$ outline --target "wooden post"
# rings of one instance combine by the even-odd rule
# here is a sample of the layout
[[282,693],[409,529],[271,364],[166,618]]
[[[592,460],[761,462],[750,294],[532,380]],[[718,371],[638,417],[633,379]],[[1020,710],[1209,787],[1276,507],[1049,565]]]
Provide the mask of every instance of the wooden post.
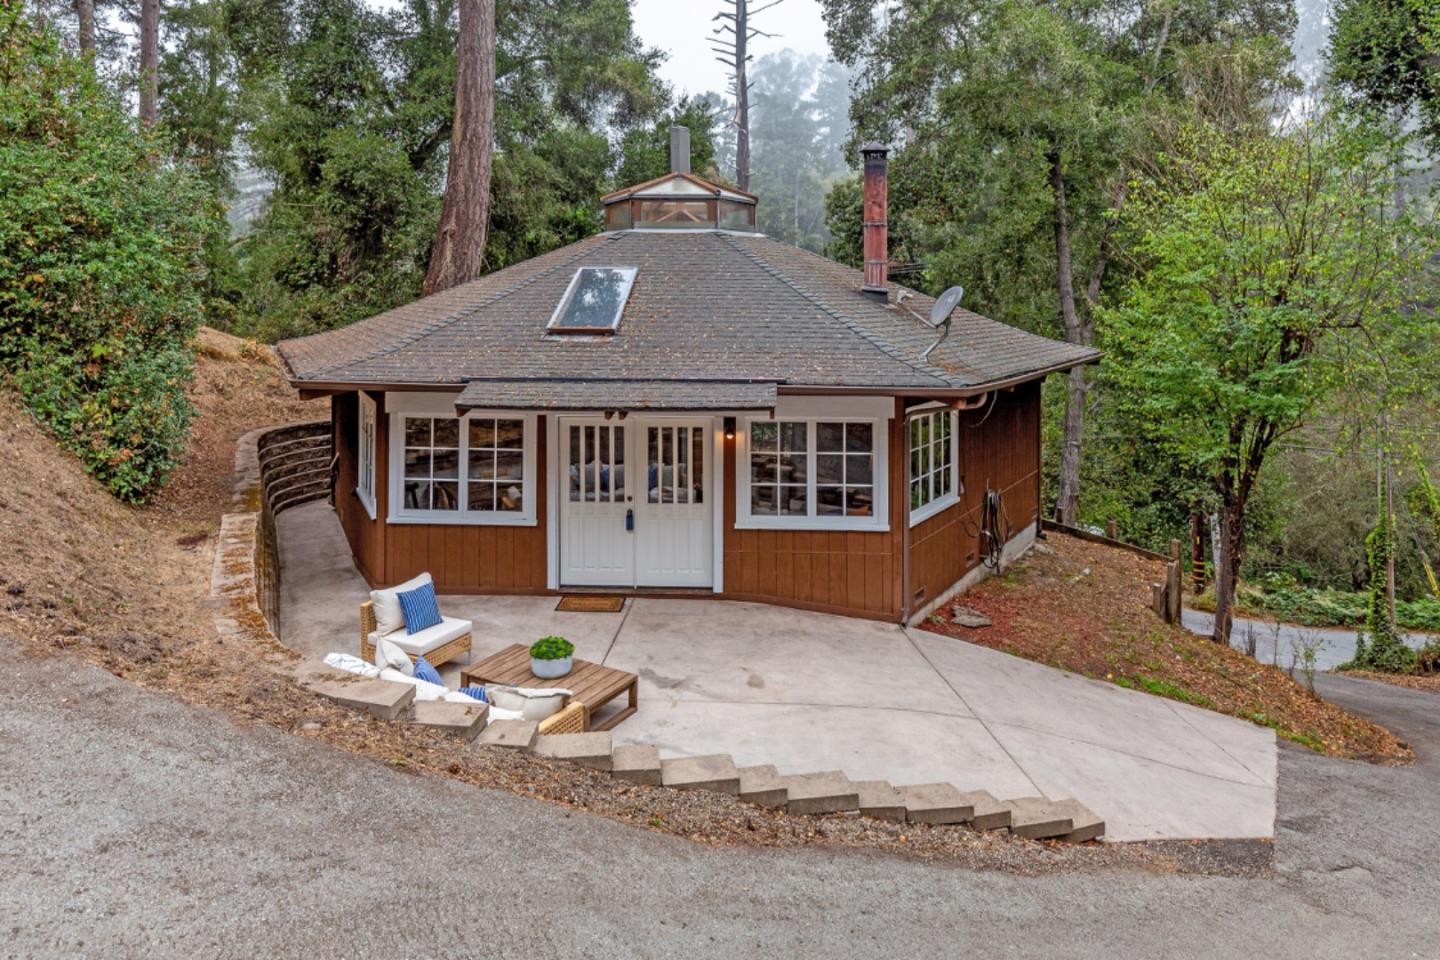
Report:
[[1116,520],[1110,519],[1107,523],[1107,535],[1110,540],[1118,540],[1118,525]]
[[1179,539],[1172,539],[1170,542],[1170,556],[1172,560],[1178,562],[1181,557],[1181,545]]
[[1200,513],[1192,513],[1191,522],[1191,557],[1192,591],[1197,596],[1203,593],[1205,588],[1205,546],[1203,534],[1203,522]]
[[1170,623],[1180,623],[1182,619],[1182,606],[1181,587],[1182,581],[1181,566],[1178,555],[1179,541],[1172,541],[1172,548],[1175,558],[1171,563],[1167,564],[1166,596],[1167,602],[1166,621]]

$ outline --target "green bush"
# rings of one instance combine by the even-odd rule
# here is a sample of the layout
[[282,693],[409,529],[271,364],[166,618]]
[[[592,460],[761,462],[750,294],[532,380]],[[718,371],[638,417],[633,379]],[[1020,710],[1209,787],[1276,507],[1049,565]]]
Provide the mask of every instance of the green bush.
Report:
[[541,639],[531,646],[530,653],[532,658],[540,660],[558,660],[573,655],[575,647],[571,643],[562,637],[550,636]]
[[185,166],[171,163],[155,137],[141,131],[122,103],[96,79],[90,64],[64,52],[54,34],[36,26],[16,0],[0,0],[0,362],[32,411],[117,497],[142,501],[161,484],[183,451],[191,410],[185,392],[192,368],[191,342],[201,320],[202,249],[223,227],[224,221],[206,186]]

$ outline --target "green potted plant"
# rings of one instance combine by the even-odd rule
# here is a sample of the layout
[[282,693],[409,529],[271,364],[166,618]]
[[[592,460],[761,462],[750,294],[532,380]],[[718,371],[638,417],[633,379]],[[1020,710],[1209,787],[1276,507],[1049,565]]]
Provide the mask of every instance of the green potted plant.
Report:
[[532,674],[538,678],[551,679],[563,677],[572,670],[574,645],[560,636],[548,636],[537,641],[530,648]]

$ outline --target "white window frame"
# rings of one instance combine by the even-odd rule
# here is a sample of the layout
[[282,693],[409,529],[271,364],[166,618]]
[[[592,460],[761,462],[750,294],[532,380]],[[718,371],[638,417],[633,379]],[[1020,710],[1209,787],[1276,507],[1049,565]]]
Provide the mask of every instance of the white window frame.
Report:
[[[787,530],[884,532],[889,530],[888,485],[889,473],[888,418],[855,415],[841,408],[832,414],[795,415],[777,411],[776,416],[754,415],[744,418],[736,437],[737,457],[736,529],[776,529]],[[807,424],[807,506],[811,513],[805,516],[789,515],[757,515],[751,513],[750,430],[755,423],[771,423],[802,422]],[[868,423],[872,428],[872,515],[867,517],[839,515],[823,516],[812,512],[817,508],[815,459],[816,455],[816,424],[821,422]]]
[[[537,512],[536,439],[538,419],[536,414],[515,410],[472,410],[457,418],[455,404],[458,394],[394,393],[386,395],[391,442],[388,467],[389,489],[387,522],[393,524],[535,526]],[[404,447],[404,420],[406,416],[459,419],[459,429],[462,503],[468,496],[465,473],[469,463],[469,420],[502,419],[523,421],[522,458],[522,507],[521,511],[477,510],[450,511],[405,509],[403,491]]]
[[357,441],[357,476],[355,494],[365,508],[370,519],[376,519],[375,485],[376,481],[377,406],[375,400],[363,391],[358,391]]
[[[958,503],[963,492],[959,460],[958,430],[959,426],[958,413],[941,405],[933,405],[907,412],[904,434],[906,439],[905,462],[906,488],[904,494],[904,501],[910,516],[909,523],[912,527]],[[913,421],[922,417],[931,417],[944,412],[949,417],[951,462],[949,466],[951,475],[950,492],[918,508],[910,508],[910,485],[915,478],[910,474],[910,464],[913,451],[910,445],[911,425]]]

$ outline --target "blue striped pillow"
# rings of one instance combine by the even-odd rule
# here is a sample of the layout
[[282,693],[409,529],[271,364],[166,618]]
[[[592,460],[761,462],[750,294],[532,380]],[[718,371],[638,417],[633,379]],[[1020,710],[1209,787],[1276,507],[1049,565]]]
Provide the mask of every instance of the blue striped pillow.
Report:
[[436,668],[423,656],[417,656],[413,664],[414,676],[419,679],[438,685],[444,686],[444,681]]
[[406,628],[407,634],[415,634],[432,626],[439,625],[442,621],[432,583],[427,583],[413,590],[397,594]]
[[483,686],[475,685],[460,688],[459,692],[468,696],[480,702],[484,703],[488,702]]

